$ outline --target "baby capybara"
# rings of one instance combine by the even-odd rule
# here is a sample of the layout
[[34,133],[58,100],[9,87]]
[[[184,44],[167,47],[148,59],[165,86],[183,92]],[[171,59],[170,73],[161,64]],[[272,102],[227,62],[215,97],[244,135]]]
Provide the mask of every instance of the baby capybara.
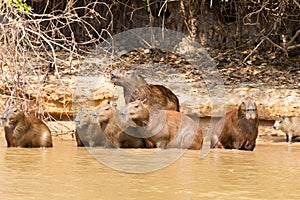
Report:
[[143,100],[137,100],[128,104],[122,109],[120,113],[120,117],[127,121],[128,125],[132,127],[136,127],[140,130],[140,134],[148,140],[158,148],[172,148],[195,149],[201,149],[203,141],[203,135],[202,131],[198,125],[194,120],[185,115],[181,113],[176,111],[166,110],[161,110],[154,107],[156,106],[151,107],[146,103],[147,99]]
[[108,147],[134,148],[143,148],[145,147],[145,143],[143,138],[137,137],[133,134],[137,133],[134,129],[130,129],[127,131],[130,131],[130,135],[126,133],[126,129],[124,132],[123,130],[127,128],[123,128],[121,123],[119,119],[119,112],[116,107],[116,104],[112,104],[108,101],[106,104],[99,107],[96,112],[97,112],[98,120],[100,124],[100,126],[105,136],[109,142]]
[[5,111],[2,116],[2,118],[6,123],[4,127],[6,140],[7,140],[7,147],[27,147],[29,148],[34,147],[52,147],[52,139],[50,130],[44,122],[38,118],[32,115],[27,115],[24,111],[21,106],[11,105]]
[[135,71],[131,70],[128,71],[120,69],[116,69],[111,72],[111,80],[115,85],[120,86],[124,88],[124,95],[126,104],[134,101],[138,99],[143,100],[148,99],[147,103],[152,106],[155,105],[160,105],[162,109],[167,110],[172,110],[179,111],[179,101],[176,95],[169,89],[162,85],[156,85],[148,84],[142,76]]
[[103,146],[106,144],[106,140],[104,135],[100,127],[98,122],[97,117],[94,113],[90,113],[89,111],[80,109],[75,119],[76,128],[75,133],[76,142],[78,147],[87,146],[85,147]]
[[237,109],[235,109],[229,112],[221,119],[216,123],[213,129],[211,139],[211,148],[219,148],[232,149],[247,150],[251,151],[255,148],[257,135],[258,135],[258,114],[257,107],[255,103],[252,98],[246,97]]
[[286,141],[290,143],[291,143],[293,138],[298,137],[300,136],[300,117],[293,117],[283,116],[279,116],[274,123],[273,127],[275,130],[279,130],[283,131],[286,135]]

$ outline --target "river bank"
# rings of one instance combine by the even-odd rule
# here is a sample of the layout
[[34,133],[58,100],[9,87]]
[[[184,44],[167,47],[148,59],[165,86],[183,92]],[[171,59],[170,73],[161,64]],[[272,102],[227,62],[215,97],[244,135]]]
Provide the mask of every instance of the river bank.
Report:
[[[40,68],[34,68],[25,72],[22,76],[24,83],[18,88],[13,87],[13,76],[11,80],[8,75],[0,80],[1,102],[0,112],[4,111],[6,99],[10,97],[12,91],[22,91],[24,95],[15,99],[26,104],[26,108],[36,113],[48,121],[73,121],[75,115],[80,107],[86,107],[92,110],[96,106],[107,100],[112,100],[118,103],[118,109],[124,107],[123,93],[122,88],[114,86],[110,81],[110,71],[116,68],[133,69],[139,72],[149,84],[161,84],[171,89],[179,98],[182,113],[203,117],[220,117],[230,110],[238,107],[242,100],[242,96],[246,94],[253,97],[258,107],[259,120],[274,121],[279,115],[300,116],[300,76],[299,59],[293,58],[283,63],[275,62],[272,55],[268,60],[267,53],[259,57],[249,58],[248,63],[242,63],[241,59],[246,52],[227,52],[207,50],[213,59],[212,67],[208,68],[193,65],[186,59],[177,54],[155,49],[138,49],[130,52],[123,52],[114,59],[98,53],[84,56],[80,59],[70,61],[64,52],[56,52],[60,60],[55,66],[57,71],[44,65],[37,57],[27,57],[32,66],[42,66],[43,73],[38,74]],[[65,129],[63,125],[54,128],[59,135],[68,134],[73,131],[73,127]],[[221,83],[217,90],[211,89],[213,81]],[[217,78],[206,78],[215,73]],[[283,68],[286,63],[287,67]]]

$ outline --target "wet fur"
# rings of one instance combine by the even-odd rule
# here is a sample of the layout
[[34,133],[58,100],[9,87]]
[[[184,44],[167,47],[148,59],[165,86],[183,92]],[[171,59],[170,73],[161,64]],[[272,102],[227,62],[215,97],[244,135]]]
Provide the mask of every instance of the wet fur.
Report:
[[145,100],[143,99],[148,99],[149,105],[161,105],[162,109],[179,111],[179,101],[176,95],[169,89],[161,85],[155,85],[149,84],[144,80],[145,79],[133,71],[126,72],[125,70],[117,69],[112,72],[111,81],[116,85],[124,87],[124,95],[126,104],[134,101],[138,99]]
[[128,124],[133,127],[137,127],[141,135],[146,138],[155,146],[159,148],[178,148],[197,149],[201,149],[203,141],[203,135],[202,131],[198,125],[192,119],[185,115],[181,113],[176,111],[166,110],[160,110],[153,107],[150,108],[148,104],[139,100],[126,104],[126,107],[122,109],[121,113],[121,117],[128,121]]
[[106,140],[97,120],[97,116],[93,117],[92,113],[87,112],[89,111],[84,111],[80,110],[75,119],[76,125],[76,129],[75,134],[76,142],[78,147],[89,146],[87,147],[103,146],[106,144]]
[[[100,126],[105,136],[109,142],[108,142],[106,146],[109,147],[133,148],[146,148],[145,143],[143,138],[137,137],[132,136],[132,134],[136,134],[135,129],[130,129],[123,131],[124,129],[120,126],[120,122],[118,118],[119,114],[119,112],[115,106],[116,105],[112,105],[108,102],[106,105],[100,106],[97,110],[98,120],[100,124]],[[130,134],[125,133],[127,132],[130,133]]]
[[[258,118],[257,107],[251,98],[247,97],[249,98],[245,98],[245,102],[240,105],[238,109],[233,110],[227,113],[226,116],[219,120],[214,127],[211,138],[211,147],[214,148],[237,149],[242,150],[248,150],[252,151],[255,148],[257,135],[258,135]],[[253,104],[255,108],[255,111],[252,111],[252,118],[248,119],[246,118],[247,113],[246,111],[247,107],[247,103]]]
[[2,116],[7,122],[4,128],[8,147],[29,147],[27,148],[36,147],[52,147],[52,139],[50,130],[44,122],[36,117],[31,115],[26,115],[22,109],[16,106],[12,106],[7,109]]

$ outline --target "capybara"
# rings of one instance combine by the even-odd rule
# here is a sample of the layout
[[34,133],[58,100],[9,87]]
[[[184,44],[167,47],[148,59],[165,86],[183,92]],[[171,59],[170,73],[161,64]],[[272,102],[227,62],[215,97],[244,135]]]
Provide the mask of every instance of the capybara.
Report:
[[291,143],[293,138],[296,137],[300,136],[300,118],[296,117],[294,117],[280,116],[275,122],[273,126],[274,129],[283,131],[286,135],[286,141],[290,143]]
[[221,119],[216,123],[212,131],[211,140],[211,148],[219,148],[232,149],[247,150],[251,151],[255,148],[257,135],[258,135],[258,114],[257,107],[253,99],[249,97],[245,97],[243,101],[239,106],[238,109],[235,109],[229,112]]
[[131,127],[138,127],[138,128],[143,136],[158,148],[172,148],[195,149],[201,149],[203,141],[203,135],[202,131],[198,125],[194,120],[183,114],[179,112],[170,110],[162,110],[158,109],[154,106],[150,107],[147,103],[147,99],[142,100],[137,100],[126,105],[120,112],[120,117],[125,119]]
[[27,148],[36,147],[52,147],[52,139],[50,130],[44,122],[38,118],[32,115],[26,115],[21,105],[17,106],[18,105],[11,105],[3,112],[2,119],[6,121],[5,124],[4,129],[8,147],[23,147]]
[[143,77],[133,70],[128,71],[120,69],[116,69],[111,72],[111,80],[115,85],[120,86],[124,88],[124,95],[126,104],[134,101],[138,99],[143,100],[148,99],[147,103],[152,106],[155,105],[160,105],[162,109],[167,110],[172,110],[179,111],[179,101],[177,97],[171,90],[167,88],[162,85],[156,85],[148,84]]
[[90,147],[99,146],[104,146],[106,143],[106,139],[100,127],[98,122],[97,117],[94,113],[90,113],[89,111],[80,109],[80,110],[75,118],[75,122],[76,126],[75,135],[77,146],[81,147],[84,146]]
[[[105,105],[100,106],[97,110],[98,120],[100,124],[100,126],[104,134],[110,143],[106,146],[111,147],[132,148],[142,148],[146,147],[145,144],[144,139],[137,136],[136,133],[139,133],[133,128],[123,131],[126,127],[123,127],[119,119],[119,112],[116,107],[116,104],[111,104],[108,100]],[[129,131],[130,135],[125,132]]]

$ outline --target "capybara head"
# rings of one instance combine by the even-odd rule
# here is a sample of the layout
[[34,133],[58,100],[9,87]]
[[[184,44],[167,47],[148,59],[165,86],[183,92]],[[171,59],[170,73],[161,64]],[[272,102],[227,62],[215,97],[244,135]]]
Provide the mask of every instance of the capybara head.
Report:
[[122,86],[126,86],[130,83],[135,84],[133,85],[143,84],[141,83],[146,83],[144,80],[136,71],[132,70],[128,70],[120,69],[119,68],[114,70],[111,73],[111,82],[115,84],[115,85]]
[[279,116],[279,117],[275,122],[273,126],[273,127],[275,130],[279,130],[280,128],[281,126],[282,128],[282,125],[286,119],[286,116]]
[[126,75],[125,70],[117,69],[116,69],[112,71],[111,74],[111,82],[115,84],[115,85],[119,85],[123,84],[120,82],[126,77],[128,77],[129,78],[127,74]]
[[239,107],[239,115],[244,117],[248,120],[253,120],[258,118],[257,106],[256,105],[252,98],[248,97],[244,98],[244,99],[242,103]]
[[109,101],[107,101],[106,104],[101,106],[97,108],[95,112],[98,118],[98,120],[100,123],[109,121],[109,119],[113,118],[114,116],[115,118],[114,113],[118,111],[116,111],[117,104],[112,103]]
[[84,109],[85,110],[81,109],[80,109],[74,120],[77,126],[88,124],[93,120],[92,117],[91,113],[88,110]]
[[147,99],[145,99],[142,101],[138,99],[138,100],[128,103],[120,112],[121,119],[122,118],[124,118],[135,121],[136,120],[142,121],[144,120],[148,120],[149,118],[149,107],[147,104]]
[[19,105],[12,105],[5,109],[5,110],[1,118],[7,122],[7,125],[11,126],[15,126],[23,117],[24,119],[24,109],[23,111],[22,106],[21,104]]

